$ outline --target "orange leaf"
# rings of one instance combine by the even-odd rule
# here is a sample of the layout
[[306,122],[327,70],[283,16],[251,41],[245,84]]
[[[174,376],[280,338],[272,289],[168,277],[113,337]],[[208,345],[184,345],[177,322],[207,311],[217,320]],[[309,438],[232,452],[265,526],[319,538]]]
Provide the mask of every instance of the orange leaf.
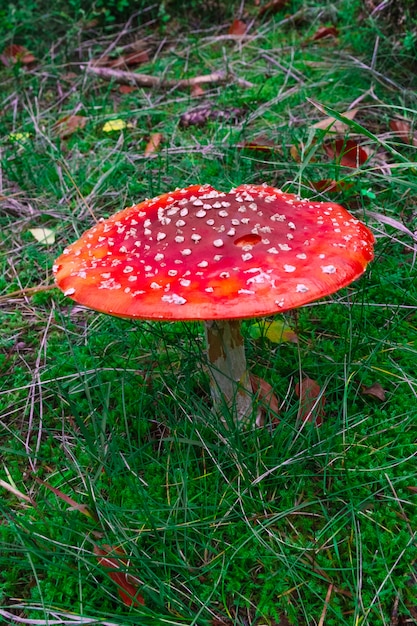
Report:
[[368,158],[368,154],[356,141],[351,140],[338,139],[330,143],[324,144],[325,150],[328,156],[340,162],[340,165],[353,168],[356,168],[365,163]]
[[121,569],[126,569],[126,565],[127,561],[125,553],[118,546],[103,545],[102,548],[95,545],[94,552],[98,558],[98,563],[108,570],[108,575],[118,587],[118,592],[121,599],[126,606],[138,606],[146,604],[143,597],[138,592],[138,588],[139,580],[136,585],[128,580],[128,574]]
[[399,119],[392,119],[389,124],[390,128],[397,136],[400,139],[404,142],[411,145],[417,146],[417,136],[413,133],[411,123],[405,120]]
[[314,422],[319,427],[323,422],[325,398],[318,383],[312,379],[305,377],[301,382],[296,384],[295,393],[300,400],[300,404],[298,412],[298,419],[303,422],[307,421]]
[[332,37],[336,38],[338,35],[338,31],[336,27],[332,26],[329,27],[323,26],[319,28],[318,28],[312,38],[313,41],[318,40],[324,38]]
[[246,23],[238,19],[235,19],[232,23],[228,31],[228,34],[238,36],[244,35],[246,32],[247,28]]
[[53,126],[53,130],[57,133],[60,138],[65,139],[67,138],[78,130],[84,128],[87,122],[87,118],[85,116],[73,115],[67,115],[58,120]]
[[152,156],[158,149],[162,141],[163,137],[161,133],[155,133],[153,134],[152,134],[145,148],[144,154],[147,158],[148,157]]

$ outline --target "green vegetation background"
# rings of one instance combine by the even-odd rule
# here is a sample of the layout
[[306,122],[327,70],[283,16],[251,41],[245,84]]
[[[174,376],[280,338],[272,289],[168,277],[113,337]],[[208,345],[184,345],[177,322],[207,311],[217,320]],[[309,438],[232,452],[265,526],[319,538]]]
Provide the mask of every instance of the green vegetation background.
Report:
[[[0,2],[0,50],[17,43],[37,57],[33,65],[7,61],[1,66],[0,315],[0,621],[53,624],[53,619],[92,619],[91,623],[219,625],[304,624],[392,626],[416,617],[416,273],[415,269],[416,171],[416,28],[413,2],[399,3],[388,19],[369,2],[289,2],[260,14],[263,3],[133,3],[125,1],[49,3]],[[106,317],[76,306],[54,290],[26,290],[51,285],[53,260],[98,217],[104,217],[143,198],[194,183],[208,183],[222,190],[245,182],[266,182],[306,197],[340,202],[371,227],[376,236],[376,258],[364,278],[334,297],[285,316],[299,343],[253,340],[249,320],[244,326],[251,371],[272,384],[280,404],[279,416],[267,412],[266,427],[242,432],[213,420],[205,371],[203,333],[199,324],[130,322]],[[128,93],[85,72],[88,63],[104,54],[117,59],[136,41],[149,50],[149,59],[138,71],[175,80],[227,69],[231,78],[226,84],[210,86],[199,99],[186,90],[136,90]],[[305,375],[318,382],[326,401],[322,427],[300,421],[295,383]],[[116,546],[128,556],[117,565],[146,602],[123,601],[108,568],[99,563],[96,552],[102,546]],[[357,167],[345,167],[325,149],[337,135],[366,147],[368,159]],[[359,112],[342,133],[312,128],[315,122],[355,107]],[[219,114],[198,126],[183,126],[181,115],[203,105]],[[87,118],[85,126],[63,138],[59,120],[73,114]],[[48,246],[34,238],[31,228],[51,228],[56,240]],[[227,34],[234,19],[245,20],[248,35],[240,39]],[[325,179],[342,183],[337,193],[316,190],[313,184]],[[161,147],[149,158],[144,151],[154,132],[162,135]],[[105,122],[121,119],[127,125],[122,131],[103,132]],[[315,39],[319,28],[337,28],[337,34]],[[403,121],[403,136],[392,120]]]

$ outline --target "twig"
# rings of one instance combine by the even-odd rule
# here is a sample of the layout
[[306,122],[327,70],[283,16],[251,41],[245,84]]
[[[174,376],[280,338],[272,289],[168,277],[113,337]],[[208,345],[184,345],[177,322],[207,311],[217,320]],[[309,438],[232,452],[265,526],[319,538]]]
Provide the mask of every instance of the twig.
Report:
[[49,291],[55,289],[56,289],[56,285],[52,284],[53,285],[40,285],[33,287],[29,287],[20,289],[0,296],[0,304],[8,302],[9,299],[20,298],[20,297],[29,296],[29,297],[39,292],[45,291]]
[[328,606],[329,604],[333,589],[333,584],[331,583],[330,582],[327,592],[323,608],[320,619],[318,625],[319,626],[323,626],[327,611]]
[[[197,76],[187,79],[166,79],[155,76],[127,71],[117,70],[110,68],[96,67],[89,65],[86,69],[87,73],[96,75],[104,80],[113,81],[121,84],[134,85],[141,87],[148,87],[161,89],[164,88],[179,88],[179,89],[192,87],[197,85],[210,84],[222,84],[234,79],[229,73],[222,71],[214,72],[210,74]],[[237,82],[245,86],[250,85],[245,81],[238,81]]]

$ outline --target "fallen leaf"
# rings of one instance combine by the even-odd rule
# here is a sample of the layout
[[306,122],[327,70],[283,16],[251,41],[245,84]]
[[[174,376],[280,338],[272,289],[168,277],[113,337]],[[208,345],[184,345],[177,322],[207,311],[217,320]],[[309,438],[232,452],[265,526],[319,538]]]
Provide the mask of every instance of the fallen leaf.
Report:
[[247,29],[247,27],[246,23],[241,20],[237,19],[235,19],[232,23],[228,31],[228,34],[231,35],[240,36],[245,34]]
[[24,143],[25,142],[31,137],[30,133],[26,132],[18,132],[16,133],[10,133],[7,138],[12,142]]
[[290,154],[294,161],[295,161],[298,163],[302,162],[301,161],[301,157],[298,146],[292,145],[290,149]]
[[80,129],[84,128],[86,126],[87,120],[86,116],[74,115],[68,115],[61,118],[54,124],[53,129],[54,131],[60,138],[65,139]]
[[311,39],[314,41],[322,39],[331,37],[336,38],[338,35],[338,31],[336,27],[332,26],[321,26],[323,27],[319,27]]
[[391,130],[395,133],[396,136],[404,142],[411,145],[417,146],[417,138],[416,133],[413,132],[411,123],[405,120],[396,118],[390,121],[389,125]]
[[260,135],[252,140],[245,141],[237,145],[238,148],[251,151],[270,152],[280,150],[280,146],[276,145],[270,138]]
[[119,131],[124,129],[128,127],[128,125],[124,120],[120,119],[115,119],[107,122],[103,125],[102,130],[102,131],[107,133],[108,132]]
[[319,427],[323,422],[325,399],[320,387],[316,381],[307,377],[301,380],[301,383],[296,383],[295,392],[300,401],[297,418],[302,421],[314,422]]
[[253,392],[258,398],[260,400],[264,407],[261,414],[261,420],[257,421],[257,426],[263,426],[265,415],[265,409],[272,412],[273,423],[279,423],[277,416],[280,412],[278,399],[274,392],[272,386],[263,379],[254,375],[250,375],[250,379]]
[[377,382],[367,387],[362,386],[361,391],[363,395],[367,395],[385,402],[386,397],[386,393],[382,386]]
[[338,193],[344,190],[346,190],[352,187],[354,183],[350,183],[343,181],[337,181],[333,179],[322,179],[318,181],[310,181],[311,186],[315,189],[320,192],[334,193]]
[[[145,604],[144,598],[138,593],[138,586],[141,582],[134,577],[126,573],[127,561],[126,555],[122,549],[116,546],[104,545],[101,548],[95,545],[94,552],[98,559],[99,564],[108,570],[109,577],[115,582],[118,588],[118,592],[121,599],[126,606],[139,606]],[[135,581],[136,585],[128,579],[128,575],[130,579]]]
[[52,245],[55,241],[55,233],[53,230],[46,228],[34,228],[28,230],[36,240],[40,243],[46,245]]
[[[23,65],[29,65],[33,63],[37,60],[35,56],[31,53],[23,46],[16,44],[11,44],[3,51],[3,63],[8,66],[8,61],[15,63],[19,62]],[[6,62],[4,62],[5,58]]]
[[[312,125],[311,128],[325,130],[330,130],[333,132],[341,134],[345,132],[349,127],[346,123],[339,120],[334,117],[330,116]],[[341,113],[341,117],[342,116],[350,120],[353,120],[357,113],[359,109],[355,108]]]
[[266,14],[272,12],[270,13],[276,12],[282,9],[288,4],[288,0],[272,0],[265,5],[260,8],[258,14],[259,18]]
[[144,156],[149,157],[155,154],[155,153],[158,149],[162,141],[163,137],[161,133],[156,133],[152,134],[145,148],[144,155]]
[[254,339],[258,339],[262,337],[265,337],[273,343],[279,344],[285,342],[298,343],[298,339],[297,335],[291,327],[283,320],[275,320],[271,322],[262,320],[251,325],[249,329],[250,336]]
[[413,493],[416,493],[417,495],[417,487],[415,486],[407,486],[407,489]]
[[125,94],[129,94],[137,90],[137,87],[130,85],[119,85],[118,90],[120,93]]
[[191,87],[190,94],[193,97],[201,97],[205,95],[205,91],[200,85],[196,84]]
[[366,162],[368,158],[367,152],[354,140],[338,139],[332,142],[324,144],[325,151],[329,157],[338,161],[343,166],[354,168],[358,167]]

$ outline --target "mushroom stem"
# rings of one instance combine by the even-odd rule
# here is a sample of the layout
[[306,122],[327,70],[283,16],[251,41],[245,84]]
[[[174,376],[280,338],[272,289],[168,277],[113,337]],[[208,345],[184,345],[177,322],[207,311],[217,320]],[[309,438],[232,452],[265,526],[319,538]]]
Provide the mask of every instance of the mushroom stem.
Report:
[[252,405],[253,395],[249,374],[247,370],[243,336],[240,329],[241,325],[240,320],[220,320],[206,321],[205,326],[211,393],[215,411],[218,412],[226,405],[231,411],[237,424],[245,423],[251,418],[253,409]]

